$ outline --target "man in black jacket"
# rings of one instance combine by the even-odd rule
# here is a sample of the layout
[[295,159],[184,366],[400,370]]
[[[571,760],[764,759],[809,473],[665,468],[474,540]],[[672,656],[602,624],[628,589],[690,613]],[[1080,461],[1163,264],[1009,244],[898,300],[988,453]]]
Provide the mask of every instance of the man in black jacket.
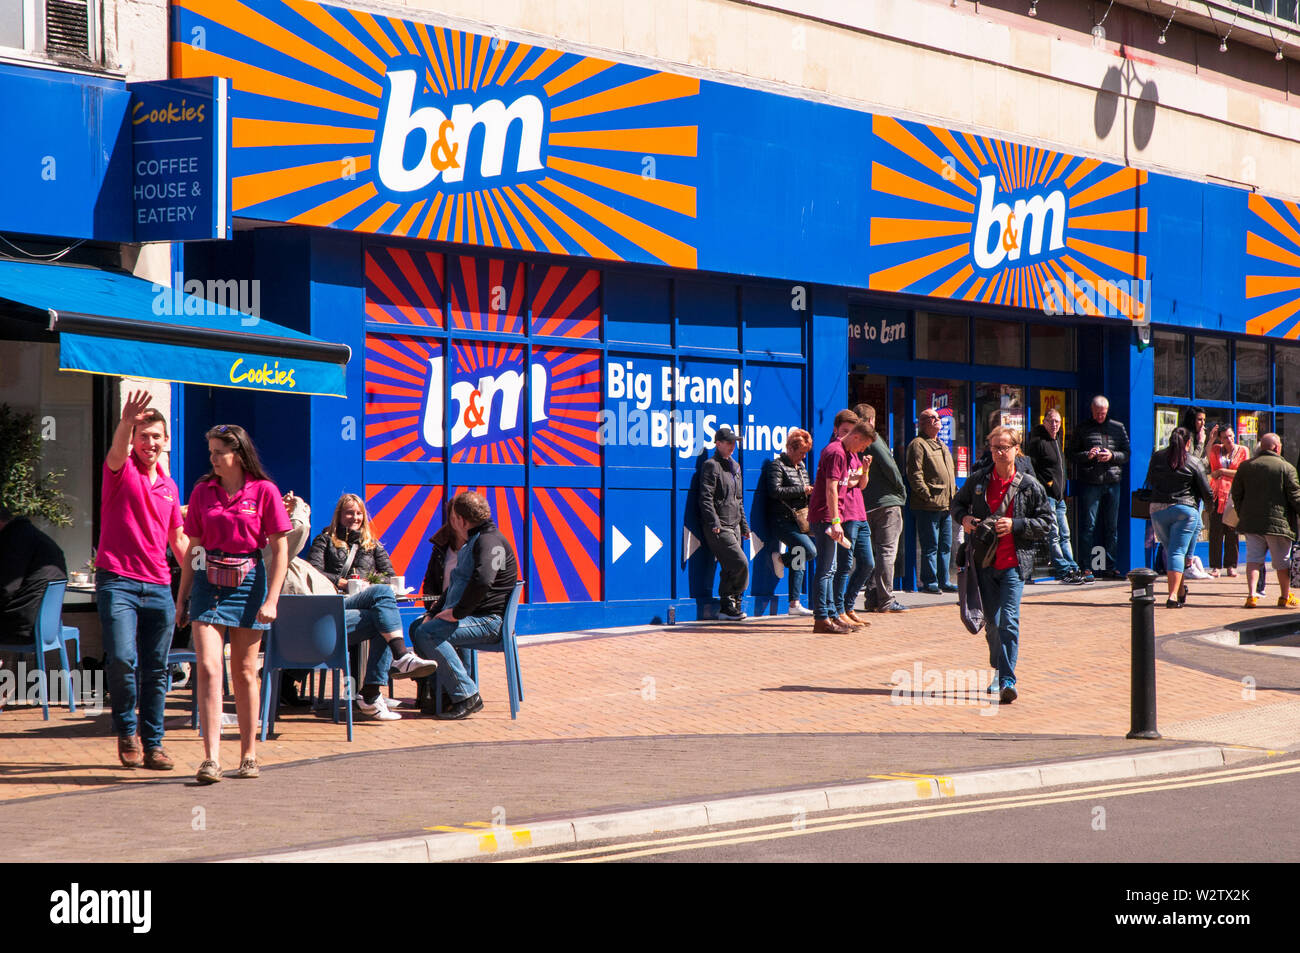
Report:
[[1069,526],[1067,518],[1065,460],[1060,441],[1062,418],[1055,408],[1045,413],[1043,423],[1033,428],[1026,445],[1026,452],[1040,483],[1046,491],[1055,517],[1055,527],[1050,539],[1051,554],[1054,573],[1061,582],[1070,585],[1081,584],[1085,581],[1072,552]]
[[1109,403],[1106,397],[1098,394],[1091,403],[1091,418],[1077,427],[1071,446],[1070,460],[1076,465],[1076,482],[1078,489],[1080,554],[1085,581],[1092,581],[1093,569],[1100,578],[1122,578],[1117,561],[1118,520],[1123,482],[1123,468],[1127,465],[1130,452],[1129,438],[1123,424],[1108,417]]
[[47,584],[67,579],[64,555],[53,539],[33,526],[27,518],[14,516],[0,504],[0,641],[16,643],[34,642],[34,629]]
[[[476,685],[468,673],[456,647],[462,645],[493,642],[501,638],[506,605],[518,582],[518,569],[513,547],[492,521],[489,505],[479,493],[465,491],[453,498],[449,520],[456,537],[464,541],[457,554],[457,564],[439,610],[432,610],[412,628],[413,640],[422,656],[439,660],[438,679],[447,689],[451,705],[437,716],[443,719],[462,719],[482,709],[483,704]],[[429,699],[426,708],[432,712],[434,699]]]
[[737,622],[746,618],[741,601],[749,576],[748,560],[744,553],[743,542],[750,532],[744,513],[743,493],[740,466],[733,456],[737,439],[733,430],[724,425],[715,432],[715,453],[701,468],[699,486],[699,506],[704,540],[717,559],[721,569],[719,596],[721,603],[719,618]]

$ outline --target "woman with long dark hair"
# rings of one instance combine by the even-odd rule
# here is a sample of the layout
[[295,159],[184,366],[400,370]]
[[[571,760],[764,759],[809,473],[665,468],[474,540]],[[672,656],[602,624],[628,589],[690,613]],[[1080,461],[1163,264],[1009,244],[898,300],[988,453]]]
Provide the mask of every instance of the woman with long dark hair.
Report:
[[[286,540],[291,527],[279,490],[266,474],[250,436],[238,425],[220,425],[206,432],[212,469],[194,485],[183,526],[191,544],[182,569],[176,616],[179,625],[190,617],[197,662],[197,698],[204,745],[204,759],[195,778],[203,785],[222,780],[219,758],[222,704],[223,637],[228,633],[231,647],[232,687],[235,697],[241,747],[240,778],[256,778],[259,772],[255,754],[258,690],[258,651],[262,636],[274,620],[288,562]],[[261,550],[270,544],[270,567],[264,565]],[[199,552],[203,555],[197,572],[195,563]]]
[[1239,536],[1235,527],[1224,525],[1223,516],[1237,468],[1247,459],[1249,452],[1245,446],[1237,443],[1231,423],[1217,426],[1214,431],[1209,452],[1209,475],[1216,503],[1209,511],[1209,572],[1217,577],[1221,567],[1228,576],[1238,576]]
[[1183,578],[1186,562],[1195,545],[1199,518],[1198,504],[1202,502],[1211,509],[1214,505],[1214,497],[1202,465],[1191,449],[1192,434],[1180,426],[1172,432],[1167,447],[1156,451],[1152,457],[1147,471],[1146,484],[1151,490],[1151,517],[1157,538],[1165,550],[1168,591],[1166,608],[1182,608],[1189,592]]

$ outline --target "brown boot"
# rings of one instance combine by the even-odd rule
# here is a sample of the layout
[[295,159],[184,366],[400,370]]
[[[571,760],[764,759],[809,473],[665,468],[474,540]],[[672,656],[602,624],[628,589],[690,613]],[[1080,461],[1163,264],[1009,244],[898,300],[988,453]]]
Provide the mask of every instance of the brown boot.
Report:
[[833,619],[819,619],[815,621],[813,629],[814,633],[829,634],[845,634],[850,630]]
[[831,619],[847,631],[855,631],[862,627],[853,623],[847,618],[847,614],[842,614]]
[[174,760],[167,754],[161,746],[152,748],[145,753],[143,767],[153,770],[173,770],[174,766]]
[[137,768],[145,766],[142,746],[138,739],[133,736],[121,736],[118,740],[118,755],[123,766],[129,768]]
[[866,627],[872,624],[857,615],[851,610],[846,610],[841,618],[845,619],[857,626],[862,627]]

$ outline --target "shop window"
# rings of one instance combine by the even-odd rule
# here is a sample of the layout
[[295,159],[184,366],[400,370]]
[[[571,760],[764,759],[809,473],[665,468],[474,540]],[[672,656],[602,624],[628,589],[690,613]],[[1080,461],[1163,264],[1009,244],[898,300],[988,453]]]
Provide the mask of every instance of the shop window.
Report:
[[974,335],[975,363],[1007,367],[1024,367],[1024,325],[1018,322],[983,319],[975,319]]
[[1029,366],[1034,369],[1072,372],[1076,370],[1075,345],[1076,333],[1074,328],[1050,325],[1036,325],[1030,328],[1029,347]]
[[[1244,411],[1237,414],[1237,432],[1238,442],[1247,446],[1253,454],[1261,435],[1272,430],[1272,413],[1267,411]],[[1284,444],[1284,454],[1288,451]]]
[[1171,332],[1157,331],[1152,334],[1154,349],[1154,390],[1156,394],[1179,398],[1189,397],[1187,362],[1188,353],[1186,335]]
[[948,315],[925,312],[917,312],[915,324],[916,342],[916,360],[935,360],[958,363],[967,363],[969,359],[968,319],[963,316]]
[[1300,347],[1277,345],[1275,349],[1275,357],[1274,361],[1276,380],[1276,392],[1275,403],[1296,406],[1300,406]]
[[1202,400],[1231,401],[1230,377],[1230,366],[1228,358],[1228,343],[1226,339],[1196,337],[1195,342],[1195,374],[1194,389],[1195,399]]
[[975,415],[976,433],[973,448],[977,458],[983,454],[987,446],[987,438],[992,429],[999,426],[1010,426],[1021,435],[1022,444],[1027,435],[1026,421],[1027,417],[1026,391],[1023,387],[1001,384],[980,383],[975,385]]
[[1294,464],[1300,451],[1300,414],[1290,413],[1276,413],[1276,431],[1282,439],[1282,456]]
[[1269,344],[1261,342],[1238,341],[1236,350],[1237,401],[1249,403],[1269,403],[1270,392],[1269,379]]
[[969,455],[970,437],[967,384],[963,382],[942,380],[917,380],[916,385],[916,410],[918,415],[923,408],[934,408],[939,412],[942,426],[938,437],[946,443],[953,457],[959,479],[968,476],[971,462]]

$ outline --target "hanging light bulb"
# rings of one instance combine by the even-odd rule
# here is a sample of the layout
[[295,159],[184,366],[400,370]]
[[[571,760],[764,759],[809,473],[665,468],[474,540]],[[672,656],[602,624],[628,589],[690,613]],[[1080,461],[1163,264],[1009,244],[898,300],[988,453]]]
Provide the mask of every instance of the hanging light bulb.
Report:
[[1281,48],[1279,47],[1275,53],[1275,60],[1280,61],[1284,60],[1284,56]]
[[1091,31],[1094,46],[1099,46],[1106,38],[1106,32],[1103,26],[1099,23],[1094,25]]
[[1167,41],[1165,32],[1162,31],[1158,36],[1157,43],[1160,45],[1165,45]]
[[1226,39],[1222,39],[1219,46],[1219,53],[1226,53],[1228,48],[1227,44]]
[[1033,17],[1037,17],[1037,13],[1036,8],[1039,0],[1031,0],[1031,5],[1028,12],[1028,16]]

